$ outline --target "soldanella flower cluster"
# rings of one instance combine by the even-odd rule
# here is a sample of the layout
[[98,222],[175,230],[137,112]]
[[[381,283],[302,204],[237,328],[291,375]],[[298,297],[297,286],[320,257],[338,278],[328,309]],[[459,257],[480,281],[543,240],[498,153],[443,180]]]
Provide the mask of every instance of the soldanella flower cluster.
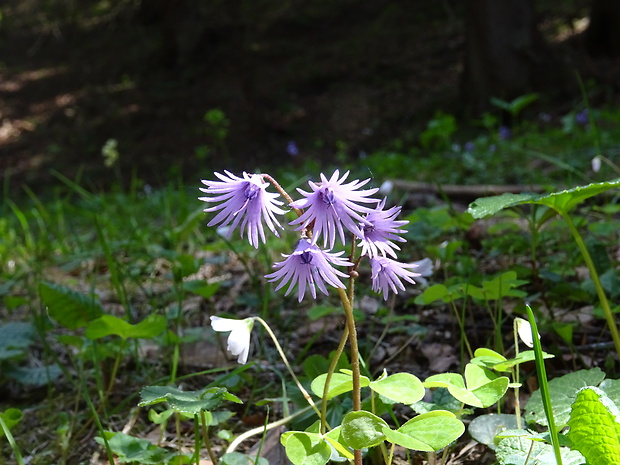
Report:
[[[310,191],[297,189],[302,198],[293,201],[272,178],[266,175],[245,173],[239,177],[227,171],[215,174],[220,181],[201,181],[208,187],[200,189],[206,194],[200,200],[215,204],[204,211],[218,213],[209,221],[208,226],[226,227],[228,238],[237,230],[255,247],[266,240],[265,229],[277,236],[283,227],[278,218],[286,214],[286,207],[296,212],[299,217],[289,222],[289,226],[300,232],[300,238],[292,253],[283,255],[284,260],[274,263],[275,271],[265,276],[268,280],[277,283],[276,290],[287,286],[287,295],[297,287],[297,296],[300,303],[308,291],[316,299],[317,290],[328,295],[328,286],[344,289],[345,285],[342,280],[356,273],[362,256],[370,260],[372,288],[387,300],[390,291],[396,293],[405,290],[404,281],[415,284],[414,278],[428,274],[427,262],[405,263],[397,261],[398,243],[406,242],[402,235],[407,221],[396,219],[401,210],[400,206],[386,208],[386,199],[373,198],[378,188],[362,189],[370,180],[345,182],[349,173],[341,175],[337,169],[330,178],[320,174],[320,182],[309,182]],[[344,257],[344,251],[332,252],[337,240],[344,244],[350,235],[361,249],[360,255],[354,263],[354,256]],[[278,200],[279,194],[267,190],[273,183],[287,201]]]
[[[240,177],[227,171],[216,173],[217,181],[203,180],[201,200],[211,204],[205,211],[214,214],[207,226],[217,227],[229,238],[237,232],[256,248],[267,241],[267,234],[278,236],[283,229],[284,217],[288,215],[288,228],[298,233],[299,237],[291,252],[273,264],[273,271],[264,277],[278,290],[286,287],[286,296],[295,290],[299,302],[309,295],[316,300],[318,291],[326,295],[333,289],[339,295],[346,320],[346,327],[333,360],[338,360],[347,340],[350,348],[350,372],[342,376],[350,377],[353,402],[352,417],[345,418],[342,423],[344,442],[335,441],[327,432],[326,407],[330,394],[330,380],[334,372],[334,363],[324,378],[318,377],[312,385],[313,393],[322,399],[320,411],[297,378],[275,336],[265,321],[258,317],[234,320],[211,316],[212,329],[219,332],[230,332],[227,349],[242,363],[248,362],[250,335],[254,322],[258,322],[266,328],[298,387],[321,421],[317,431],[292,432],[282,437],[288,455],[295,465],[307,462],[315,454],[313,447],[318,446],[320,460],[311,463],[325,463],[336,456],[354,461],[358,465],[362,464],[362,450],[375,444],[349,429],[359,421],[371,421],[377,435],[382,436],[383,421],[372,412],[361,411],[361,375],[353,307],[354,301],[353,284],[359,276],[359,266],[368,266],[372,289],[385,298],[405,290],[405,283],[425,282],[423,277],[432,274],[432,263],[427,259],[414,263],[400,262],[398,257],[407,221],[396,219],[402,210],[400,206],[387,207],[385,198],[374,197],[378,188],[365,188],[370,179],[346,181],[350,172],[342,174],[337,170],[329,178],[322,173],[318,182],[309,181],[309,190],[297,189],[299,197],[296,201],[269,175],[245,173]],[[422,397],[424,390],[419,380],[411,374],[403,374],[370,385],[371,389],[398,402],[413,403]],[[343,247],[351,247],[347,254]]]

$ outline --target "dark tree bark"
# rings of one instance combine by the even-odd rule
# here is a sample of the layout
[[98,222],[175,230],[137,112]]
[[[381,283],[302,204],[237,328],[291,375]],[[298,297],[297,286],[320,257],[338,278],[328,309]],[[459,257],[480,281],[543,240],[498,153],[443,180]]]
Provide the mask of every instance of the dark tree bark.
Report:
[[491,96],[509,101],[521,95],[548,87],[550,80],[555,80],[561,71],[561,67],[552,65],[552,60],[541,36],[537,31],[534,4],[533,0],[467,0],[465,23],[466,42],[462,88],[463,96],[469,110],[475,113],[488,108]]
[[588,53],[593,57],[606,56],[614,58],[620,56],[620,0],[593,0],[592,6],[590,12],[590,23],[585,34],[585,42]]

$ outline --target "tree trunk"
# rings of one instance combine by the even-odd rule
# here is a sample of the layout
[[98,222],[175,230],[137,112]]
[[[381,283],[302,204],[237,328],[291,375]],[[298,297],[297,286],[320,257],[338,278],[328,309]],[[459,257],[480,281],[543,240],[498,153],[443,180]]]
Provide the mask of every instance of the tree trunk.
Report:
[[615,57],[620,56],[620,1],[616,0],[593,0],[590,15],[590,23],[585,35],[585,42],[586,48],[589,54],[594,57],[602,56]]
[[464,72],[462,82],[462,93],[469,110],[476,113],[489,108],[490,97],[495,97],[505,100],[511,100],[522,95],[545,87],[540,79],[542,74],[557,75],[557,71],[551,69],[547,50],[536,28],[535,10],[533,0],[467,0],[465,23],[466,38]]

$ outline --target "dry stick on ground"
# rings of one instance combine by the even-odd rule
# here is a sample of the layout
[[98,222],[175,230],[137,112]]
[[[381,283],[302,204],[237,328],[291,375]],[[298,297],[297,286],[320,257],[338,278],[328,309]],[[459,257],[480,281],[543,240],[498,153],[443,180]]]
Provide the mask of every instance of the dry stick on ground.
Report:
[[438,184],[403,180],[395,179],[397,180],[390,180],[394,188],[413,193],[425,193],[444,194],[450,197],[479,197],[504,194],[505,193],[514,193],[516,194],[525,192],[538,193],[545,192],[546,188],[541,185],[458,185],[446,184],[442,185]]

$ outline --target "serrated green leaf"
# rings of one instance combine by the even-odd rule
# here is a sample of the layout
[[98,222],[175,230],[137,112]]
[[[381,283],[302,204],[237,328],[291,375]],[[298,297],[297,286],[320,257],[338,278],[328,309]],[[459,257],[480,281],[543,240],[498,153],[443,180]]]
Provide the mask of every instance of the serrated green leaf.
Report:
[[594,465],[614,465],[620,463],[620,409],[607,397],[603,391],[595,387],[591,386],[582,389],[578,392],[570,414],[568,437],[572,442],[574,448],[583,454],[589,464]]
[[496,449],[495,439],[497,434],[505,430],[510,430],[517,429],[517,423],[516,416],[512,414],[488,414],[484,415],[481,415],[473,419],[468,427],[468,431],[473,438],[480,443],[484,444],[494,450]]
[[[556,428],[560,429],[567,425],[569,419],[571,407],[576,397],[579,390],[587,386],[598,386],[604,379],[605,375],[600,368],[596,367],[588,370],[580,370],[549,381],[549,394],[552,401],[553,411],[555,420]],[[540,391],[538,390],[532,394],[525,407],[525,418],[528,423],[534,422],[544,426],[548,426],[543,407]]]
[[382,442],[385,438],[383,428],[389,428],[386,421],[368,411],[358,411],[350,412],[342,419],[342,430],[341,435],[347,445],[354,449],[361,449],[374,447]]
[[5,360],[17,357],[23,354],[25,349],[32,343],[35,333],[34,326],[28,322],[11,322],[0,325],[0,360]]
[[11,378],[23,384],[38,387],[44,386],[51,382],[55,381],[62,373],[60,368],[56,363],[48,366],[26,367],[19,367],[11,368],[6,370],[6,375]]
[[620,179],[612,181],[592,184],[549,194],[513,194],[507,193],[499,196],[479,198],[469,205],[468,211],[473,217],[477,219],[492,215],[506,208],[529,203],[544,205],[550,207],[559,212],[568,212],[575,206],[590,197],[614,188],[620,187]]
[[140,338],[147,339],[152,338],[162,333],[168,324],[165,316],[152,314],[148,316],[143,320],[136,324],[131,324],[117,317],[110,315],[104,315],[88,323],[85,333],[87,338],[94,340],[111,335],[115,335],[120,337],[124,340],[131,338]]
[[369,386],[371,390],[393,401],[407,404],[411,404],[418,401],[423,398],[425,391],[423,384],[417,377],[409,373],[396,373],[379,380],[370,382]]
[[284,444],[287,456],[294,465],[325,465],[329,460],[331,456],[331,448],[323,438],[318,433],[294,432],[292,434],[283,436],[281,440]]
[[[527,437],[510,437],[500,441],[496,450],[496,456],[501,465],[555,465],[557,464],[552,446],[548,443],[537,441],[533,441]],[[571,450],[567,447],[560,448],[563,465],[581,465],[586,463],[585,459],[577,450]]]
[[387,426],[382,430],[388,441],[409,449],[429,452],[439,450],[445,447],[460,437],[463,433],[465,429],[464,424],[450,412],[444,411],[432,411],[415,417],[408,421],[395,431],[390,430]]
[[103,308],[97,298],[87,296],[62,285],[48,282],[41,282],[39,285],[39,293],[42,302],[50,316],[67,329],[76,329],[84,326],[91,321],[101,316],[104,312]]
[[[164,462],[165,457],[171,455],[168,451],[152,444],[148,440],[138,438],[122,433],[107,433],[108,444],[110,448],[119,458],[119,462],[139,463],[145,465],[159,465]],[[98,443],[104,445],[103,438],[97,437],[95,439]]]
[[211,388],[201,391],[182,391],[176,388],[168,386],[147,386],[140,391],[141,401],[138,405],[142,407],[162,402],[167,402],[170,408],[178,412],[183,412],[191,414],[196,414],[202,410],[211,411],[218,407],[226,400],[238,403],[242,403],[240,399],[227,391],[225,388]]

